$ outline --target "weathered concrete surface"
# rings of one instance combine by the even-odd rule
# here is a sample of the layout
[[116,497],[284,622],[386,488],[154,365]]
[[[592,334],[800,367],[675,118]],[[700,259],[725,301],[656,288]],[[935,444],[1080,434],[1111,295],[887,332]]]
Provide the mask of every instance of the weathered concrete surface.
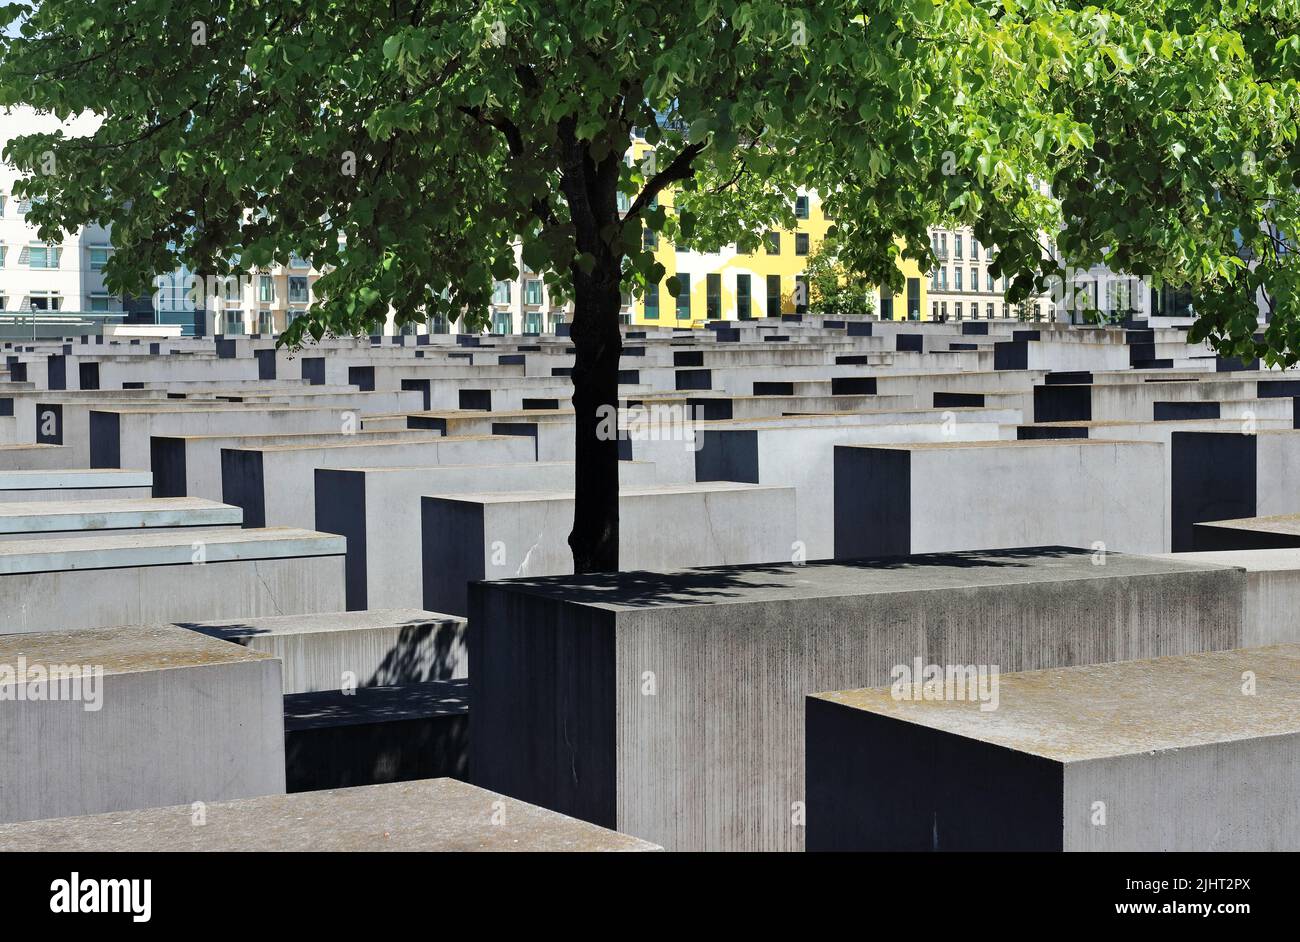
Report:
[[[349,609],[415,607],[423,605],[420,497],[427,494],[445,495],[469,492],[508,492],[550,490],[572,490],[574,469],[572,462],[542,462],[489,465],[454,465],[406,468],[318,468],[315,473],[315,528],[323,532],[336,533],[347,537],[347,602]],[[620,484],[626,488],[656,483],[656,466],[647,462],[619,461]]]
[[[0,764],[0,821],[17,821],[202,801],[217,801],[285,790],[280,664],[274,658],[172,626],[134,626],[108,629],[0,636],[0,698],[0,751],[10,760]],[[34,699],[32,682],[58,664],[102,669],[100,681],[83,681],[81,699]],[[93,689],[98,689],[99,709],[86,710],[93,702]],[[17,676],[21,664],[27,665],[25,678]],[[48,682],[41,685],[47,698],[52,688]]]
[[1245,575],[1241,570],[1112,554],[1099,566],[1086,550],[1037,548],[829,564],[720,567],[660,574],[640,572],[481,583],[470,588],[470,657],[474,696],[471,777],[479,784],[681,850],[793,850],[803,847],[803,829],[792,822],[795,803],[803,800],[803,698],[811,692],[888,683],[895,664],[997,663],[1003,670],[1024,670],[1229,648],[1240,645]]
[[1152,442],[1097,441],[1073,439],[836,447],[834,452],[835,558],[1059,544],[1134,553],[1168,552],[1170,545],[1168,509],[1164,501],[1166,466],[1163,444]]
[[343,574],[345,541],[340,537],[308,531],[274,528],[263,530],[223,530],[200,534],[149,533],[87,536],[35,541],[0,541],[0,634],[127,625],[303,613],[319,609],[342,610],[345,604]]
[[[659,571],[690,566],[734,564],[789,560],[796,547],[796,496],[793,488],[723,482],[626,487],[620,490],[620,564],[625,568]],[[423,565],[422,584],[424,608],[458,614],[467,612],[466,584],[476,580],[571,573],[573,555],[567,541],[575,508],[572,492],[526,492],[432,495],[422,497]]]
[[155,499],[146,497],[130,499],[64,500],[0,503],[0,540],[14,540],[68,537],[104,531],[194,533],[197,540],[215,528],[238,528],[242,521],[242,511],[238,507],[196,498],[175,498]]
[[0,850],[93,851],[564,851],[644,851],[660,849],[654,845],[447,778],[266,797],[208,804],[205,826],[195,827],[188,806],[70,819],[43,821],[0,827]]
[[105,498],[145,498],[151,496],[153,479],[151,472],[113,469],[73,469],[69,470],[21,471],[0,471],[0,501],[8,503],[23,501],[74,500]]
[[337,691],[346,685],[365,687],[388,686],[450,680],[467,677],[466,623],[464,618],[412,609],[354,611],[254,618],[240,618],[184,624],[180,625],[281,659],[285,693]]
[[1162,557],[1176,562],[1237,567],[1247,572],[1247,582],[1241,646],[1250,647],[1290,642],[1300,642],[1300,548],[1279,549],[1235,550],[1170,554]]
[[975,699],[899,700],[888,687],[817,694],[808,698],[808,850],[995,850],[1220,851],[1300,849],[1300,645],[1280,645],[1000,675],[998,708],[986,712]]

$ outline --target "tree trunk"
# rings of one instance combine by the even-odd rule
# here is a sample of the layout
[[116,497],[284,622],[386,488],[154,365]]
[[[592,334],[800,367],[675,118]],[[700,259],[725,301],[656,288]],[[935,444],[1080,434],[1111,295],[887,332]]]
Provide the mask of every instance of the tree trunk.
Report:
[[618,374],[622,346],[618,318],[621,302],[619,271],[602,272],[599,266],[588,275],[575,282],[575,314],[570,333],[577,356],[572,374],[575,418],[575,510],[573,528],[569,538],[575,572],[607,572],[619,569]]
[[575,246],[585,262],[571,264],[575,311],[570,333],[576,356],[572,374],[575,421],[575,515],[569,541],[576,573],[613,572],[619,569],[618,374],[622,345],[620,327],[622,251],[611,245],[610,235],[618,226],[617,187],[624,147],[611,145],[602,161],[593,160],[589,143],[577,140],[570,123],[559,129],[566,155],[561,181],[574,230]]

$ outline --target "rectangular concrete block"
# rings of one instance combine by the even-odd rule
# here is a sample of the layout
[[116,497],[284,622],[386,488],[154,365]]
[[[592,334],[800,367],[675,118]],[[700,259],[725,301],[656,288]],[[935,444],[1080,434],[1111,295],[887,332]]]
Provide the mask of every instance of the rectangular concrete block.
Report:
[[243,520],[240,508],[196,498],[146,499],[108,499],[81,501],[64,500],[32,502],[0,503],[0,540],[36,540],[108,532],[150,533],[195,533],[194,540],[221,528],[238,528]]
[[[0,636],[0,735],[0,749],[11,760],[0,764],[0,821],[10,822],[203,801],[212,802],[285,791],[280,665],[274,658],[171,626],[140,626],[96,630]],[[95,670],[99,675],[81,678],[79,700],[68,683],[48,680],[59,667]]]
[[1235,569],[1113,554],[1099,567],[1089,552],[1063,547],[895,558],[842,564],[777,565],[525,579],[476,584],[470,588],[470,667],[474,688],[471,776],[479,784],[681,850],[795,850],[803,847],[803,829],[792,822],[803,799],[803,697],[812,692],[889,683],[892,669],[920,657],[927,663],[986,663],[1010,672],[1236,647],[1241,641],[1245,573]]
[[219,530],[213,533],[100,535],[33,541],[0,541],[0,634],[204,620],[344,609],[344,540],[340,537],[301,530],[275,528],[262,530]]
[[[698,484],[623,488],[620,494],[620,565],[630,569],[661,570],[686,566],[717,565],[788,560],[795,551],[796,508],[793,488],[706,481]],[[423,607],[459,615],[468,612],[467,584],[476,580],[571,573],[572,553],[567,541],[572,524],[574,503],[571,491],[429,496],[423,497]]]
[[354,691],[325,690],[285,695],[286,788],[292,792],[444,777],[468,780],[469,744],[469,682],[464,679],[359,688]]
[[807,700],[808,850],[1257,851],[1300,850],[1300,645],[1283,645],[1000,675],[995,710],[977,698],[899,699],[907,685],[817,694]]
[[1163,445],[1155,442],[1119,442],[1070,439],[872,446],[837,446],[834,454],[835,559],[1057,544],[1133,553],[1165,552],[1169,547],[1168,513],[1164,502],[1166,470]]
[[451,779],[439,779],[261,797],[208,805],[206,825],[195,828],[189,806],[42,821],[0,827],[0,850],[103,851],[430,851],[441,852],[464,851],[652,851],[659,847]]
[[183,627],[275,657],[282,661],[285,694],[339,690],[346,685],[354,687],[392,686],[450,680],[467,677],[466,619],[427,611],[398,609],[335,612],[181,623]]

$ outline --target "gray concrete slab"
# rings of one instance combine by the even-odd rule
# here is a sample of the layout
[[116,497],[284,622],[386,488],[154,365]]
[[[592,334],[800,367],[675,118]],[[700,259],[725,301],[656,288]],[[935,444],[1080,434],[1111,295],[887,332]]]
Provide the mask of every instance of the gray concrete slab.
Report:
[[649,851],[656,846],[448,778],[354,788],[318,791],[209,804],[205,826],[195,827],[191,809],[187,806],[0,827],[0,850],[97,851],[442,851]]
[[[108,629],[0,636],[0,700],[0,750],[12,760],[0,764],[0,821],[9,822],[203,801],[218,801],[284,791],[285,782],[279,661],[271,657],[172,626],[139,626]],[[73,670],[79,685],[49,680],[59,670]]]
[[803,800],[803,697],[817,691],[888,683],[898,663],[996,664],[1006,672],[1230,648],[1241,644],[1245,574],[1238,569],[1111,554],[1100,564],[1086,550],[1035,548],[831,564],[719,567],[662,574],[635,572],[480,583],[470,587],[470,656],[474,703],[471,772],[474,782],[681,850],[796,850],[805,838],[797,814]]
[[1000,675],[996,709],[988,710],[975,698],[899,699],[900,688],[879,688],[815,694],[807,702],[808,850],[938,850],[1259,851],[1300,849],[1300,645],[1281,645]]

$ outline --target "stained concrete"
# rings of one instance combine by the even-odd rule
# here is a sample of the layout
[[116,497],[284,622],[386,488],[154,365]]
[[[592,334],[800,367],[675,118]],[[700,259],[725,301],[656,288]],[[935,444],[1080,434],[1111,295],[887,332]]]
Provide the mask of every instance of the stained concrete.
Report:
[[[0,764],[0,821],[16,821],[130,809],[195,801],[213,801],[282,792],[285,786],[280,666],[274,658],[172,626],[137,626],[107,629],[0,636],[0,663],[13,672],[25,662],[28,675],[5,681],[0,715],[0,752],[14,760]],[[31,682],[38,667],[47,672],[57,664],[100,669],[99,709],[86,710],[87,699],[33,699]]]
[[659,847],[451,779],[439,779],[283,795],[208,804],[204,825],[195,826],[190,806],[37,822],[0,827],[0,850],[91,851],[530,851],[651,851]]
[[803,697],[817,691],[888,683],[892,667],[921,657],[925,663],[998,664],[1005,672],[1231,648],[1241,643],[1245,573],[1237,569],[1112,554],[1102,560],[1078,548],[1034,548],[822,564],[719,567],[658,574],[641,572],[484,582],[470,587],[470,673],[474,687],[471,775],[474,782],[680,850],[795,850],[803,847],[803,828],[794,822],[796,803],[803,801]]
[[337,691],[346,685],[369,687],[444,681],[467,677],[466,623],[464,618],[413,609],[390,609],[233,619],[181,624],[187,628],[279,658],[283,664],[285,694],[315,691]]
[[897,700],[889,687],[824,693],[807,698],[808,850],[1074,850],[1151,851],[1300,849],[1300,645],[1280,645],[1000,675],[998,708],[987,711],[972,699]]

